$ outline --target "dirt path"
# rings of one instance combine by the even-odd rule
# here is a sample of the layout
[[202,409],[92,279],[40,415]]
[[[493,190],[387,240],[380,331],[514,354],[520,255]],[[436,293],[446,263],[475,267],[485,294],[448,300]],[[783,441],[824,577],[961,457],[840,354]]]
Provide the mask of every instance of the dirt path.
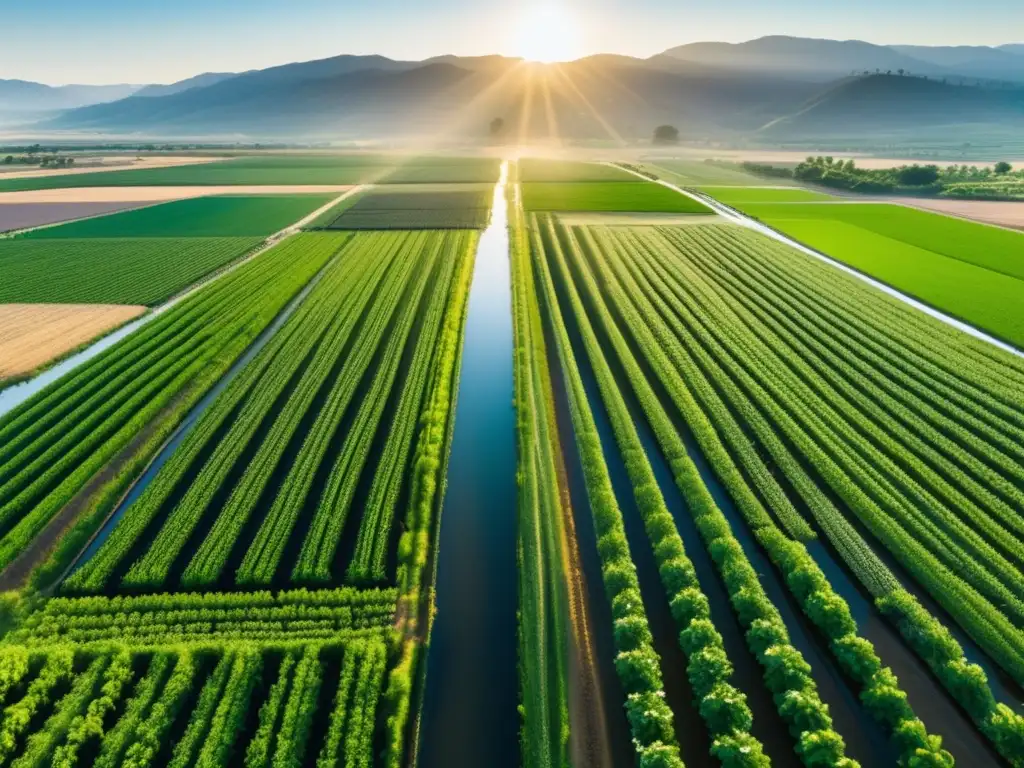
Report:
[[549,433],[553,439],[561,509],[563,513],[560,527],[562,556],[570,617],[570,630],[568,654],[568,702],[570,729],[570,756],[573,765],[597,768],[614,768],[611,747],[608,737],[605,705],[599,677],[583,572],[576,533],[564,456],[552,399],[548,397]]
[[571,636],[569,652],[568,699],[570,728],[570,751],[573,765],[614,768],[606,724],[605,705],[598,677],[595,649],[592,636],[573,518],[563,463],[559,457],[559,484],[563,502],[563,555],[566,565],[566,580],[569,596]]

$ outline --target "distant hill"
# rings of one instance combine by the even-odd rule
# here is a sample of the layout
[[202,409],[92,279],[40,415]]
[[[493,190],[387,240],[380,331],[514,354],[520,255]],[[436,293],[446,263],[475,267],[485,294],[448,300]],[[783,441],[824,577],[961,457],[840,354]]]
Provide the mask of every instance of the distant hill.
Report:
[[765,138],[813,138],[873,136],[911,131],[920,136],[936,134],[966,136],[961,126],[995,125],[1024,130],[1024,86],[1004,89],[954,85],[931,79],[882,75],[845,79],[822,91],[790,114],[772,121],[760,129],[758,135]]
[[239,73],[218,73],[208,72],[166,85],[156,84],[146,86],[131,94],[136,97],[154,97],[171,95],[194,88],[205,87],[239,75]]
[[901,69],[918,75],[957,76],[979,79],[1024,81],[1024,44],[997,47],[977,46],[958,46],[878,45],[857,40],[842,41],[781,36],[768,36],[742,43],[699,42],[667,49],[662,55],[694,62],[739,69],[753,69],[825,81],[856,72],[875,71],[896,73]]
[[1024,47],[1018,52],[1011,46],[1000,48],[994,48],[983,46],[958,46],[940,47],[918,46],[891,46],[896,50],[907,55],[943,68],[947,72],[972,77],[1024,81]]
[[731,134],[754,129],[800,104],[817,90],[816,84],[670,61],[671,66],[630,57],[601,55],[550,68],[501,57],[439,57],[426,63],[397,62],[379,57],[346,57],[255,72],[162,97],[137,97],[69,111],[46,123],[47,128],[97,131],[189,135],[240,133],[271,138],[288,135],[349,137],[426,135],[481,136],[492,117],[503,116],[507,125],[531,138],[559,134],[571,138],[649,137],[655,125],[671,120],[688,132],[722,132]]
[[87,105],[114,101],[127,97],[139,90],[143,86],[126,84],[110,85],[77,85],[51,86],[39,83],[21,80],[0,80],[0,111],[32,111],[66,109]]
[[[497,55],[470,57],[444,55],[417,62],[372,55],[343,55],[240,73],[205,73],[170,85],[110,87],[107,97],[132,88],[128,97],[66,109],[42,106],[18,113],[40,130],[161,137],[337,140],[427,138],[441,143],[469,138],[486,139],[492,118],[503,117],[506,133],[525,140],[554,137],[575,140],[646,140],[662,122],[677,126],[684,137],[717,142],[755,137],[772,141],[849,136],[868,141],[898,132],[917,136],[956,129],[959,135],[1001,133],[1018,129],[1024,76],[1024,45],[943,47],[882,46],[855,40],[839,41],[773,36],[741,43],[697,43],[680,46],[646,59],[610,54],[595,55],[551,67]],[[18,81],[0,81],[0,96],[6,86],[10,100],[21,105],[53,103],[52,87]],[[63,98],[99,98],[101,94],[81,95],[69,90]],[[0,119],[11,119],[0,99]]]
[[855,40],[840,41],[779,36],[768,36],[742,43],[701,42],[671,48],[663,52],[663,56],[714,66],[774,73],[825,81],[857,71],[880,69],[884,71],[904,69],[920,73],[939,73],[939,67],[888,47]]

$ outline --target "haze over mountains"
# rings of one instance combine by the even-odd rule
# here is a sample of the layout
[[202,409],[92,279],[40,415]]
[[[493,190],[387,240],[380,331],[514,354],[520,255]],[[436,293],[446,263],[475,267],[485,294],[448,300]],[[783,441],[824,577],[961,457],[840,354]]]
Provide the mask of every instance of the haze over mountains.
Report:
[[206,73],[169,85],[51,87],[19,81],[0,81],[0,113],[33,121],[32,130],[163,137],[344,138],[435,136],[447,139],[485,137],[492,117],[503,117],[507,132],[530,139],[554,135],[575,140],[648,138],[655,125],[668,121],[693,138],[789,140],[834,138],[856,134],[877,137],[947,133],[953,128],[970,133],[1019,131],[1024,125],[1024,43],[993,47],[880,46],[864,42],[767,37],[743,43],[696,43],[679,46],[647,59],[602,54],[551,67],[499,56],[469,57],[442,56],[422,61],[398,61],[380,56],[341,56],[240,73]]

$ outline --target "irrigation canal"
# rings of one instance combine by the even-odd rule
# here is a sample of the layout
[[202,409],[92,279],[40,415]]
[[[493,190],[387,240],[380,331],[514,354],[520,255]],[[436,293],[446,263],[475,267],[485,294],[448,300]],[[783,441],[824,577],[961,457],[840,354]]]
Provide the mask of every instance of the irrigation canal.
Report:
[[503,162],[500,180],[496,186],[490,223],[480,238],[470,293],[446,492],[440,524],[436,586],[436,616],[431,633],[420,733],[419,764],[425,768],[511,768],[519,764],[519,735],[517,657],[517,620],[518,592],[516,546],[517,515],[516,448],[513,371],[513,328],[506,199],[508,164]]

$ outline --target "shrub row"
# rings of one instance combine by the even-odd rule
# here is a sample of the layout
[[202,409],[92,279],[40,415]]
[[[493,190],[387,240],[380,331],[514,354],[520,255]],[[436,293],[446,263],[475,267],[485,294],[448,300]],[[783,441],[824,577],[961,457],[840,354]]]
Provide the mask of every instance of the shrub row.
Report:
[[572,419],[596,532],[603,579],[615,626],[616,671],[626,694],[625,704],[639,764],[643,766],[681,766],[673,722],[673,714],[665,701],[659,658],[654,648],[634,564],[631,557],[621,514],[604,461],[600,439],[593,416],[587,405],[586,394],[581,376],[572,353],[568,332],[562,318],[554,285],[543,257],[543,245],[534,227],[534,253],[543,303],[554,332],[558,354],[565,376]]
[[[687,674],[698,703],[698,708],[712,736],[712,754],[724,766],[766,766],[770,764],[761,744],[750,732],[753,719],[744,695],[730,681],[733,670],[721,636],[712,622],[709,603],[700,586],[693,564],[686,555],[682,539],[669,512],[625,401],[603,352],[571,275],[554,227],[550,219],[545,222],[546,254],[567,294],[621,453],[664,587],[680,632],[680,643],[688,661]],[[614,336],[615,332],[599,304],[597,312],[606,330]],[[616,630],[632,631],[635,625],[624,625]],[[592,292],[594,286],[586,276],[583,281]],[[572,251],[576,243],[569,241],[568,248]],[[612,341],[621,343],[621,336]]]
[[[787,581],[808,614],[829,638],[832,649],[846,672],[863,687],[861,697],[873,715],[890,729],[906,753],[913,754],[927,743],[923,730],[916,722],[908,708],[898,702],[904,698],[895,686],[895,682],[888,670],[880,669],[877,658],[871,650],[842,630],[854,627],[844,606],[828,598],[829,587],[826,580],[807,555],[802,546],[794,542],[788,542],[776,531],[766,536],[767,528],[757,532],[762,544],[766,544],[774,562],[786,575]],[[914,617],[916,624],[915,632],[925,632],[934,621],[922,608]],[[955,688],[947,686],[959,701],[959,696]],[[897,587],[881,594],[897,593]],[[828,607],[828,613],[823,613],[822,606]]]
[[[834,420],[827,423],[807,405],[808,400],[795,398],[781,386],[782,376],[754,379],[738,361],[754,366],[751,355],[734,337],[717,341],[712,340],[718,329],[698,320],[688,306],[676,303],[680,318],[665,309],[661,310],[677,336],[671,342],[688,341],[687,348],[700,358],[721,391],[742,405],[744,397],[719,364],[726,366],[781,433],[786,435],[836,493],[895,555],[926,584],[942,579],[946,595],[937,594],[938,599],[961,604],[950,609],[969,615],[973,633],[1010,671],[1020,667],[1015,630],[1002,615],[964,580],[968,578],[986,588],[989,594],[1008,599],[1007,608],[1016,601],[994,573],[985,572],[975,561],[958,560],[958,577],[954,577],[921,542],[941,541],[941,554],[954,545],[945,531],[928,522],[911,503],[900,501],[899,491],[861,454],[838,439],[832,428],[845,429]],[[647,287],[652,300],[664,307],[664,300],[656,296],[657,287]],[[675,280],[661,272],[667,285],[673,285]],[[959,529],[964,536],[973,536],[960,525]],[[748,402],[745,413],[753,410]]]
[[[787,585],[804,612],[829,640],[830,647],[840,665],[861,688],[861,697],[870,712],[897,740],[901,754],[907,757],[928,754],[937,765],[951,758],[941,750],[941,739],[929,735],[906,703],[906,695],[899,689],[892,671],[882,667],[870,643],[860,637],[847,605],[832,589],[824,575],[801,543],[787,539],[777,527],[756,511],[760,503],[741,486],[732,490],[739,493],[738,507],[752,528],[756,539],[782,574]],[[605,311],[604,315],[624,365],[659,440],[665,450],[682,491],[690,506],[701,515],[721,516],[655,394],[646,383],[630,352]],[[690,408],[687,416],[692,430],[706,441],[714,438],[707,421]],[[602,269],[606,282],[621,303],[622,295],[614,278]],[[636,322],[637,317],[627,307],[624,316]],[[596,285],[591,278],[589,285],[596,295]],[[600,297],[595,297],[595,304],[602,305]],[[638,297],[644,293],[637,291],[630,295]],[[638,286],[622,283],[627,288]],[[655,362],[655,370],[663,367]]]

